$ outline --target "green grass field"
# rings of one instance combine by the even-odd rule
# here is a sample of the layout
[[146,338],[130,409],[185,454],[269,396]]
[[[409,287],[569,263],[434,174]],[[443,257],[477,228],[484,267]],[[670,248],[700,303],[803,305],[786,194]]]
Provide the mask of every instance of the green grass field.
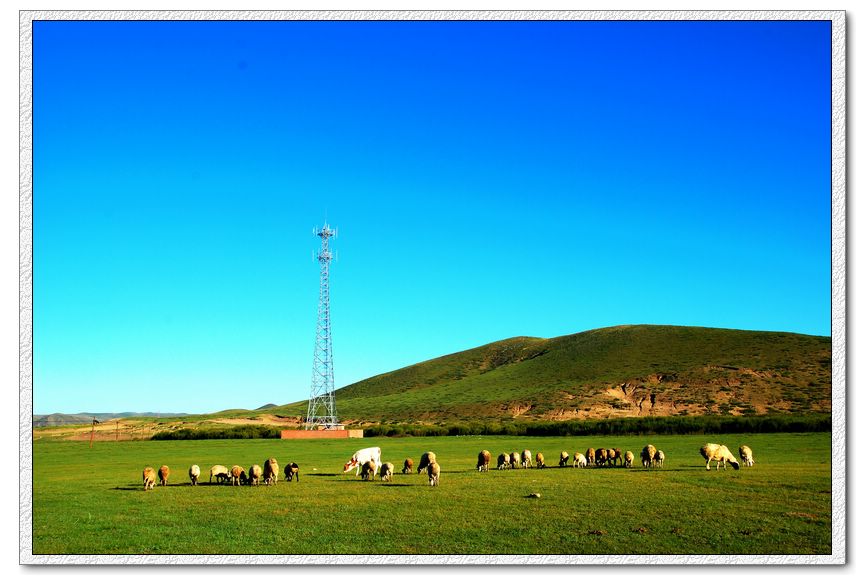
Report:
[[[831,500],[830,435],[825,433],[734,436],[570,437],[460,437],[301,441],[267,440],[96,442],[90,450],[86,443],[39,440],[33,444],[33,554],[754,554],[831,554]],[[282,467],[294,460],[301,468],[301,482],[254,487],[207,484],[208,469],[215,464],[248,466],[274,456]],[[589,447],[619,447],[636,453],[638,468],[558,469],[558,452],[584,451]],[[384,461],[393,461],[398,471],[392,483],[368,482],[342,472],[342,465],[357,448],[380,445]],[[478,473],[474,468],[478,451],[485,448],[493,454],[525,449],[544,452],[549,468]],[[707,440],[726,443],[735,454],[743,442],[754,448],[755,467],[707,472],[697,449]],[[399,474],[407,456],[418,462],[425,449],[436,452],[443,471],[439,488],[428,487],[425,476]],[[140,478],[143,467],[164,465],[172,467],[171,485],[144,492]],[[639,469],[639,450],[650,441],[667,455],[664,469]],[[193,462],[201,467],[205,484],[191,487],[186,471]],[[540,499],[527,498],[532,491],[542,494]]]

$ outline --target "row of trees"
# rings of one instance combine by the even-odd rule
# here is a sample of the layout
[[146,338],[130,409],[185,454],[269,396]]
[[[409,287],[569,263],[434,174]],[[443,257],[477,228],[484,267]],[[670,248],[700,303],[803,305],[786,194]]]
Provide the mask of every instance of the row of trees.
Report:
[[551,436],[679,434],[773,433],[778,432],[814,432],[831,430],[831,415],[792,416],[788,415],[746,416],[703,416],[620,418],[615,419],[536,422],[464,422],[447,425],[419,425],[385,424],[364,428],[365,436],[437,436],[482,435]]
[[[364,428],[364,435],[368,437],[491,435],[540,436],[627,435],[712,434],[794,432],[815,432],[831,430],[831,416],[827,414],[798,416],[784,415],[749,416],[698,416],[623,418],[599,420],[582,420],[539,422],[465,422],[443,425],[381,424]],[[262,425],[242,425],[203,429],[186,429],[158,432],[151,440],[253,439],[280,439],[280,428]]]

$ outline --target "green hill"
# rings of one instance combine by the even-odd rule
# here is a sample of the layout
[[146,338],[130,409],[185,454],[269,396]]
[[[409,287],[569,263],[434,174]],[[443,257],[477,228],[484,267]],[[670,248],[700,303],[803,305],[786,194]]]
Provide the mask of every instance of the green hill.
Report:
[[[516,337],[434,359],[351,384],[335,392],[339,417],[349,424],[380,422],[417,423],[468,420],[560,420],[623,417],[720,414],[738,415],[828,413],[831,401],[831,338],[797,334],[689,327],[636,325],[599,329],[551,339]],[[305,401],[263,411],[301,417],[307,409]]]

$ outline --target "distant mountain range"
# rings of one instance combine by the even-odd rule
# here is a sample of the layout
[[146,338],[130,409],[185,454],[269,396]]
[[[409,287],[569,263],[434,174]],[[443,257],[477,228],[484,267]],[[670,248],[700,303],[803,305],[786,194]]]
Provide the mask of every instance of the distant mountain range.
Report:
[[130,412],[110,413],[95,413],[84,412],[80,413],[72,414],[55,413],[47,415],[33,415],[33,427],[43,427],[69,425],[84,424],[90,424],[94,418],[101,422],[113,419],[134,417],[157,418],[172,418],[189,416],[185,413]]

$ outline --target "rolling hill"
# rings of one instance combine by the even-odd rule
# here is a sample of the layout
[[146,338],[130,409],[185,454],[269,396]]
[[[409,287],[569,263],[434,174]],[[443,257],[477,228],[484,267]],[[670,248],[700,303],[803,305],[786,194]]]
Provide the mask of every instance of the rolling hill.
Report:
[[[831,338],[788,333],[671,326],[634,325],[605,328],[550,339],[523,337],[507,339],[427,361],[351,384],[335,392],[339,417],[348,423],[393,422],[444,422],[460,420],[560,420],[622,417],[721,414],[737,415],[829,412],[831,400]],[[300,417],[305,413],[305,401],[262,411]]]
[[[526,337],[511,338],[429,360],[354,383],[335,391],[339,420],[353,427],[380,424],[426,424],[534,422],[609,419],[613,418],[716,415],[801,415],[830,413],[831,400],[831,338],[788,333],[673,326],[636,325],[605,328],[549,339]],[[231,409],[209,414],[125,418],[120,428],[110,425],[97,426],[96,437],[111,441],[117,432],[133,438],[147,438],[161,431],[223,428],[236,425],[299,426],[308,409],[306,400],[281,406],[267,404],[253,410]],[[89,413],[87,429],[44,429],[45,436],[89,440]]]

